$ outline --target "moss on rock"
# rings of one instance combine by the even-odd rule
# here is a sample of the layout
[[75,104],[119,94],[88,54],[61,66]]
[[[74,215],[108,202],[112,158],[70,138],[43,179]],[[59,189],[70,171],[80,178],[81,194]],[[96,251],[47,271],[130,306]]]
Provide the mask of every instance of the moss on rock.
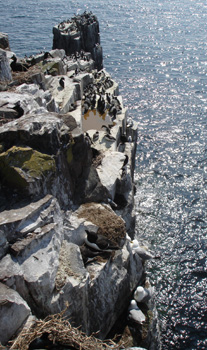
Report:
[[56,168],[55,161],[52,156],[38,152],[29,147],[20,147],[14,146],[7,151],[0,154],[0,173],[4,181],[10,185],[14,186],[16,188],[24,188],[28,186],[32,182],[37,179],[40,180],[45,178],[48,174],[55,173]]

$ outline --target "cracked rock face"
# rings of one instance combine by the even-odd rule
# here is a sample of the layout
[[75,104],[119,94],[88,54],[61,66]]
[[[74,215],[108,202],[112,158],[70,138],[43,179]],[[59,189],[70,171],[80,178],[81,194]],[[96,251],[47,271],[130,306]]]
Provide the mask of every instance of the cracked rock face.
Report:
[[[83,243],[85,228],[94,227],[98,230],[95,224],[88,221],[92,216],[90,215],[87,220],[83,218],[77,220],[71,215],[66,214],[68,224],[64,225],[64,214],[61,210],[56,199],[48,195],[42,199],[27,206],[7,212],[3,212],[0,229],[9,244],[3,246],[4,255],[0,262],[0,281],[6,286],[19,293],[19,299],[23,298],[27,306],[25,319],[30,310],[38,317],[44,317],[49,314],[60,312],[69,304],[66,315],[74,326],[82,325],[82,329],[89,334],[100,329],[99,338],[105,337],[122,310],[130,294],[135,287],[142,274],[142,263],[138,256],[133,256],[125,245],[113,255],[109,255],[105,260],[98,260],[84,267],[79,244]],[[101,212],[105,210],[108,220],[112,215],[114,224],[116,220],[119,229],[124,224],[122,219],[117,216],[111,209],[102,207],[98,205]],[[70,242],[73,237],[82,235],[82,241],[75,243]],[[100,223],[100,228],[102,233],[107,231],[107,227]],[[93,210],[95,215],[95,205]]]

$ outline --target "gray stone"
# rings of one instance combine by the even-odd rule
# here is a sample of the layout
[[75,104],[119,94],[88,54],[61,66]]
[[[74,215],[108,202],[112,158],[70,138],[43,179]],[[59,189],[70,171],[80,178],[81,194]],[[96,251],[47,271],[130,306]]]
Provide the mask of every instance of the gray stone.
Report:
[[43,317],[52,312],[51,307],[51,300],[54,292],[56,276],[59,264],[59,252],[63,236],[59,225],[49,224],[34,232],[38,234],[36,238],[22,249],[19,255],[14,258],[8,254],[0,261],[0,280],[10,287],[16,290],[28,304],[31,308],[34,314],[39,317]]
[[0,343],[5,346],[12,336],[14,336],[19,329],[27,319],[31,312],[29,307],[25,301],[20,296],[16,291],[11,289],[2,283],[0,283]]
[[10,82],[12,79],[11,69],[9,63],[8,59],[7,58],[6,52],[4,50],[0,49],[0,82]]
[[69,128],[65,124],[63,120],[59,119],[57,114],[51,113],[45,113],[38,115],[28,114],[16,120],[6,124],[0,127],[0,141],[5,143],[6,148],[10,148],[16,143],[17,137],[21,140],[22,145],[25,145],[36,148],[37,144],[39,150],[45,153],[52,153],[56,154],[61,145],[61,138],[65,138],[66,143],[70,141],[69,134]]
[[0,49],[6,50],[5,49],[9,50],[10,49],[9,47],[9,43],[8,34],[4,33],[1,32],[0,35]]
[[[9,243],[14,242],[25,237],[29,233],[31,233],[48,224],[54,222],[54,220],[58,221],[60,210],[59,206],[57,202],[52,196],[48,195],[42,199],[21,208],[5,211],[2,212],[0,217],[1,247],[1,257],[7,253]],[[27,238],[24,244],[23,241],[18,241],[18,249],[15,245],[13,248],[13,253],[16,249],[16,255],[21,249],[21,244],[28,245],[31,240]]]

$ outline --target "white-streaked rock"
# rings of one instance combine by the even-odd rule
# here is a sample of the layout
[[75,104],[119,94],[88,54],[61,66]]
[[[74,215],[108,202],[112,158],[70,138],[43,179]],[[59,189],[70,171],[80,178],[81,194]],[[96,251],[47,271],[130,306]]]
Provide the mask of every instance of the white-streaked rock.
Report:
[[112,152],[107,152],[104,157],[102,161],[102,164],[97,167],[97,171],[102,185],[106,187],[113,201],[115,195],[116,189],[116,185],[117,181],[121,178],[121,175],[122,171],[121,171],[125,157],[123,153],[117,152]]

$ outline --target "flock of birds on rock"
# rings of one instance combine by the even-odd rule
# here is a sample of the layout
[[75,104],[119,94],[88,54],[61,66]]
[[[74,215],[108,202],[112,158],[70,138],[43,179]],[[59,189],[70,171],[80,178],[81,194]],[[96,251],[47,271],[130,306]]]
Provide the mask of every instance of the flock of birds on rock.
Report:
[[91,13],[93,12],[89,12],[85,11],[84,13],[80,15],[76,15],[70,19],[63,21],[58,25],[58,29],[65,33],[72,32],[78,32],[82,26],[89,25],[94,23],[98,21],[97,20],[96,16]]
[[106,90],[113,86],[113,81],[106,75],[104,71],[99,72],[94,72],[94,83],[89,84],[85,87],[82,99],[82,112],[83,114],[87,113],[90,109],[92,110],[96,108],[102,116],[107,110],[111,118],[112,122],[116,119],[117,114],[121,113],[122,109],[121,104],[117,96],[111,94],[106,92]]

